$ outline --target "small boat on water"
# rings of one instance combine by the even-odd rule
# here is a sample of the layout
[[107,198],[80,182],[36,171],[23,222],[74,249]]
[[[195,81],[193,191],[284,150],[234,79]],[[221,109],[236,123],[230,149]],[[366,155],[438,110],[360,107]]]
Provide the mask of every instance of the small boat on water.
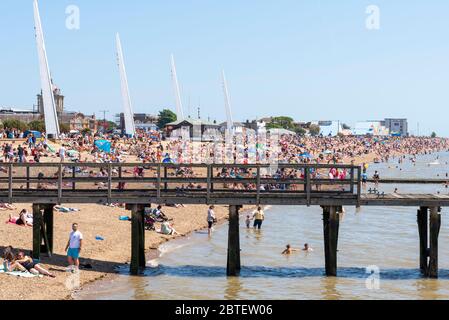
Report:
[[440,165],[440,162],[437,160],[434,161],[428,164],[431,165]]

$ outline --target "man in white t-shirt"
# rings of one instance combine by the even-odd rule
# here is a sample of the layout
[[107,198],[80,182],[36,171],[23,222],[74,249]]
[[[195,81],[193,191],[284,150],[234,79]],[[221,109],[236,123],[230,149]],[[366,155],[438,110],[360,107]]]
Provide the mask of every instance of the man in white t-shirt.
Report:
[[67,251],[68,260],[69,266],[67,270],[73,272],[79,270],[79,258],[82,247],[83,237],[82,233],[78,229],[78,224],[74,223],[72,226],[72,230],[73,230],[70,234],[68,243],[65,250]]

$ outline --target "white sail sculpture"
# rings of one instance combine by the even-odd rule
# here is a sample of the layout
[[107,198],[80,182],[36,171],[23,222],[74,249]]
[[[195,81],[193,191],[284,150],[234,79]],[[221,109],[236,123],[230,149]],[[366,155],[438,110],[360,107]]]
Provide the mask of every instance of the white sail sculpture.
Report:
[[60,133],[59,124],[53,91],[53,87],[51,79],[47,56],[42,26],[39,11],[38,1],[34,0],[34,13],[35,27],[37,47],[39,59],[40,75],[42,94],[43,107],[46,131],[47,136],[52,136],[58,140]]
[[117,33],[116,37],[116,41],[118,64],[120,73],[121,85],[121,91],[123,102],[124,111],[125,129],[125,133],[128,135],[135,136],[136,132],[134,118],[134,112],[133,112],[129,89],[123,53],[119,34]]
[[232,137],[234,133],[234,126],[231,108],[230,94],[229,93],[228,87],[224,70],[223,69],[222,75],[223,87],[225,100],[225,104],[227,119],[227,129],[228,137]]
[[171,72],[174,90],[175,94],[176,102],[176,110],[178,122],[184,120],[184,116],[182,103],[181,98],[180,89],[178,80],[177,75],[175,62],[173,54],[171,56]]

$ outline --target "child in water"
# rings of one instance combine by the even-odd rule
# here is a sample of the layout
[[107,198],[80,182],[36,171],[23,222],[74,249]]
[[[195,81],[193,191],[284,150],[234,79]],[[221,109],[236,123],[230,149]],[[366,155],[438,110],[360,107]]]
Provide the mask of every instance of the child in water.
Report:
[[246,225],[249,230],[251,227],[251,223],[252,219],[249,214],[248,216],[247,214],[246,221]]

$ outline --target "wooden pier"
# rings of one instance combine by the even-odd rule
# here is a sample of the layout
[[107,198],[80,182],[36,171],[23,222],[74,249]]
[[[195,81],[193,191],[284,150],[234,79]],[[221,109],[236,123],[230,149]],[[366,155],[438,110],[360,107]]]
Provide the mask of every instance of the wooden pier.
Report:
[[[229,206],[229,233],[227,271],[229,276],[238,276],[240,269],[239,211],[243,205],[279,205],[320,206],[323,210],[323,227],[326,276],[337,276],[337,255],[340,214],[343,206],[398,206],[419,208],[417,217],[420,240],[420,269],[425,277],[438,277],[438,237],[441,224],[441,207],[449,207],[449,195],[429,194],[367,194],[362,192],[362,167],[347,165],[307,165],[285,164],[275,165],[209,164],[193,165],[155,164],[129,163],[125,164],[59,163],[23,164],[1,163],[0,168],[0,203],[32,203],[34,219],[33,234],[33,257],[38,260],[42,253],[53,254],[53,207],[58,204],[85,203],[103,204],[124,203],[132,213],[132,223],[131,274],[138,274],[140,269],[145,267],[145,236],[144,221],[145,207],[151,204],[213,204]],[[389,179],[379,183],[412,184],[442,183],[446,180],[411,180]],[[334,168],[347,173],[343,179],[330,179],[328,172]]]

